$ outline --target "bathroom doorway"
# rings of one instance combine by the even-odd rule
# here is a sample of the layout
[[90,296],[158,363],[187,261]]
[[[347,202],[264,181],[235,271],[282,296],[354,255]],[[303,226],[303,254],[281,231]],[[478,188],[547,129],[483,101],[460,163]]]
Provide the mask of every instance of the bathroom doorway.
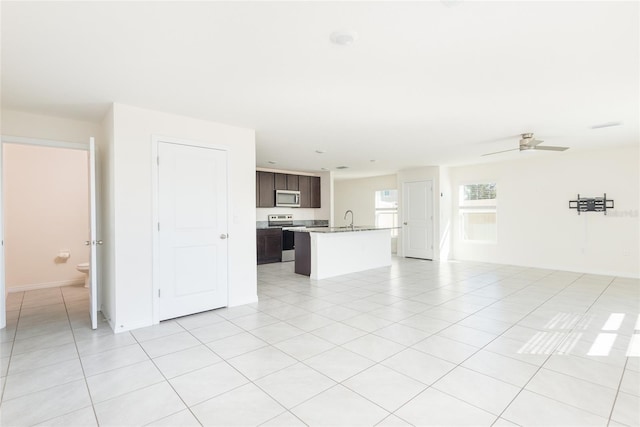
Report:
[[[71,285],[77,287],[76,296],[84,294],[89,302],[90,323],[92,328],[96,327],[97,309],[95,240],[95,202],[91,203],[95,198],[95,168],[90,166],[94,161],[93,140],[86,144],[2,136],[2,155],[0,159],[0,176],[2,239],[0,290],[0,328],[5,327],[7,318],[6,296],[10,293],[58,288],[62,290]],[[90,266],[93,274],[87,275],[79,264]],[[83,291],[86,277],[89,288]]]

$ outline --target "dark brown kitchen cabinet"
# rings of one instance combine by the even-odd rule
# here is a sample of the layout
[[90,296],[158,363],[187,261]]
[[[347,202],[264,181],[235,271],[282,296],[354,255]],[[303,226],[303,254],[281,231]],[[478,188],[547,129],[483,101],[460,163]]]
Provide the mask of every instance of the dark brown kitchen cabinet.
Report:
[[321,181],[320,177],[269,172],[261,171],[256,171],[256,207],[275,207],[275,190],[281,190],[300,191],[300,208],[321,208],[321,192],[320,185]]
[[294,271],[296,274],[300,274],[310,276],[311,272],[311,260],[310,237],[310,233],[306,232],[294,232],[295,246],[295,258]]
[[287,174],[275,173],[274,176],[275,190],[287,190]]
[[274,176],[274,190],[284,190],[299,191],[299,186],[298,175],[275,173]]
[[321,208],[321,190],[320,181],[321,183],[320,177],[311,177],[311,208]]
[[268,263],[281,262],[282,250],[282,230],[278,227],[273,229],[257,229],[256,239],[257,237],[257,264],[264,264]]
[[301,208],[311,208],[311,176],[299,176],[300,205]]
[[275,194],[274,173],[270,172],[256,171],[256,192],[257,196],[256,203],[256,207],[275,207]]
[[321,208],[321,200],[320,177],[306,176],[299,176],[300,205],[301,208]]
[[293,175],[289,174],[287,175],[286,176],[287,186],[286,190],[298,191],[299,189],[299,176],[297,175]]

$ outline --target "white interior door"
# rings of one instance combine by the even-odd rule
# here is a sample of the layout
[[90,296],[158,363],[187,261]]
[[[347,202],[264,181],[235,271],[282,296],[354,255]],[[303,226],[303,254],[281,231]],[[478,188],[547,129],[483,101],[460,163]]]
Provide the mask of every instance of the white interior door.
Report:
[[0,141],[0,243],[1,241],[0,248],[0,329],[6,327],[6,301],[5,297],[6,293],[5,288],[5,271],[4,248],[4,226],[3,215],[4,211],[3,198],[3,163],[2,150],[3,145]]
[[227,151],[176,143],[158,142],[158,216],[159,266],[159,321],[222,307],[227,304]]
[[89,242],[90,250],[90,272],[89,276],[90,282],[89,286],[90,300],[90,314],[92,329],[97,329],[97,305],[98,271],[97,254],[98,246],[102,245],[102,241],[97,238],[97,217],[96,202],[97,198],[96,169],[96,153],[95,140],[91,136],[89,144],[89,196],[90,228],[90,238]]
[[424,259],[433,259],[433,186],[432,181],[420,181],[416,182],[407,182],[403,184],[403,248],[404,256],[408,257]]

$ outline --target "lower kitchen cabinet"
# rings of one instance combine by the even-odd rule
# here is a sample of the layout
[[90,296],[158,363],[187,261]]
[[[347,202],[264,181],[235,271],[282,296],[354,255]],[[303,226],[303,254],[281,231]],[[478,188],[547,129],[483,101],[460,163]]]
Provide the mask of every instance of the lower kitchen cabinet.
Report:
[[281,262],[282,252],[282,231],[279,227],[274,229],[257,229],[257,263],[262,264],[278,262]]

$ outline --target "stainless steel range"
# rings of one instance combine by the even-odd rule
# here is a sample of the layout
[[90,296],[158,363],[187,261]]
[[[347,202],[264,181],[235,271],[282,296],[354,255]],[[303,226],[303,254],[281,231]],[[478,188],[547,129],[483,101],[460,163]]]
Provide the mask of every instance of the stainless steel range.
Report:
[[295,253],[294,230],[297,228],[303,228],[305,225],[294,225],[293,214],[275,214],[273,215],[268,215],[268,226],[282,228],[282,262],[295,261]]

